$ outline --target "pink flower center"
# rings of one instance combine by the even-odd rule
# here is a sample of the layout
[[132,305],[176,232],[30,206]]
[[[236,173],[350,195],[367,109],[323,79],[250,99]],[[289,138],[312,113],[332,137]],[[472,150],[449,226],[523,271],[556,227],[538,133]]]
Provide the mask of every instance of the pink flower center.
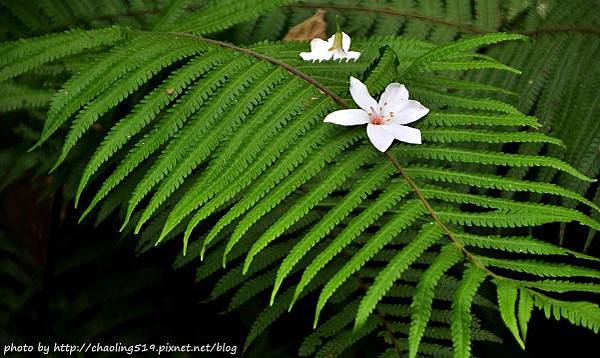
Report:
[[384,123],[384,119],[382,116],[378,115],[372,115],[370,119],[370,123],[376,125],[380,125]]
[[381,114],[384,113],[384,107],[388,105],[385,102],[383,106],[380,106],[379,111],[377,111],[373,108],[371,106],[371,111],[369,112],[368,113],[370,120],[368,121],[372,124],[376,125],[380,125],[385,124],[386,121],[390,121],[393,120],[395,115],[394,112],[389,112],[386,117]]

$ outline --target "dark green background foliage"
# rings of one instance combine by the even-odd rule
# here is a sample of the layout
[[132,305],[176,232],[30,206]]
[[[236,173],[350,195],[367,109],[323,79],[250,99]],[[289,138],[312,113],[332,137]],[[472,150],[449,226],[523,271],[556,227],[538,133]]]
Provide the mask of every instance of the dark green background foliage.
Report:
[[[596,63],[600,55],[600,2],[592,0],[334,0],[328,1],[242,0],[101,0],[1,0],[0,5],[0,176],[1,336],[3,342],[36,340],[200,343],[215,340],[236,344],[250,356],[456,356],[552,356],[564,333],[592,343],[600,327],[598,242],[600,151],[600,75]],[[413,97],[432,110],[415,125],[423,132],[423,145],[394,144],[384,155],[372,148],[363,129],[323,124],[326,113],[353,106],[347,89],[350,75],[362,79],[376,96],[391,82],[405,83]],[[291,27],[312,16],[318,8],[325,9],[329,35],[335,32],[335,18],[353,39],[352,48],[363,53],[357,62],[302,62],[297,54],[308,49],[307,41],[280,42]]]

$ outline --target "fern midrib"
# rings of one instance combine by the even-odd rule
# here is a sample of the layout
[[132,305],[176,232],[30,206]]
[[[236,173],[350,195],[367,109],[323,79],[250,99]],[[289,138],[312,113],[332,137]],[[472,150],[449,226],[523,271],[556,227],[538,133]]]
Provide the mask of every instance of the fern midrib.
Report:
[[468,251],[462,243],[456,238],[452,232],[441,220],[426,198],[421,190],[418,186],[396,159],[390,154],[386,152],[385,154],[389,161],[391,162],[413,190],[428,212],[434,221],[451,241],[456,248],[470,261],[478,268],[482,270],[492,277],[501,279],[503,278],[486,267],[475,255]]
[[[221,41],[207,38],[194,34],[182,32],[165,32],[161,34],[176,36],[184,36],[242,53],[273,64],[282,67],[292,74],[299,77],[308,83],[312,85],[339,105],[345,108],[349,108],[348,103],[342,98],[327,87],[320,83],[312,77],[281,60],[260,53],[252,50]],[[426,199],[421,190],[415,182],[393,156],[386,152],[385,154],[388,160],[393,164],[415,193],[437,225],[441,228],[445,235],[450,239],[452,243],[463,255],[479,269],[483,271],[488,275],[501,280],[508,279],[492,271],[481,262],[476,255],[467,250],[444,223],[439,218],[427,199]]]
[[156,34],[163,34],[175,36],[183,36],[188,37],[211,44],[249,55],[258,59],[266,61],[278,66],[282,67],[292,74],[302,78],[303,80],[316,87],[325,94],[333,99],[335,102],[344,107],[348,107],[347,102],[327,87],[320,83],[312,77],[279,59],[257,52],[248,48],[241,47],[225,42],[208,38],[205,37],[184,32],[152,32]]

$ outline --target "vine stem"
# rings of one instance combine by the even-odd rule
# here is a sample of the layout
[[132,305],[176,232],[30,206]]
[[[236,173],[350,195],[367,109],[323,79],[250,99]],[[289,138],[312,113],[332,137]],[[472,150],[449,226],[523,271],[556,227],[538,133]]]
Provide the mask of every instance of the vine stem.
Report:
[[[422,14],[417,12],[405,11],[387,8],[374,8],[357,5],[345,5],[306,3],[285,4],[285,7],[291,8],[326,9],[338,11],[358,11],[383,14],[383,15],[407,17],[455,28],[468,33],[481,34],[489,33],[490,31],[482,29],[463,23],[450,21],[443,18]],[[162,12],[158,9],[147,9],[136,11],[127,11],[110,15],[100,15],[84,19],[75,19],[75,21],[61,24],[64,27],[89,24],[92,21],[116,21],[120,18],[135,17],[160,14]],[[600,29],[590,27],[568,26],[545,28],[540,28],[518,32],[518,33],[529,36],[536,36],[544,34],[561,33],[567,33],[572,32],[579,33],[600,35]],[[198,11],[202,7],[198,5],[190,5],[184,9],[190,12]]]
[[[293,3],[285,6],[289,8],[299,8],[318,9],[318,8],[337,11],[351,11],[366,12],[385,15],[406,17],[455,28],[468,33],[479,34],[483,34],[493,32],[463,23],[451,21],[439,17],[427,15],[416,12],[406,11],[388,8],[376,8],[358,5],[341,5],[329,4],[307,3]],[[583,33],[600,35],[600,29],[591,27],[569,26],[540,28],[518,32],[518,33],[529,36],[536,36],[541,34],[545,34],[567,32]]]
[[315,9],[319,8],[329,10],[356,11],[384,14],[384,15],[408,17],[429,22],[441,24],[449,27],[453,27],[469,33],[481,34],[489,31],[484,30],[468,25],[461,23],[449,21],[442,18],[422,14],[417,12],[405,11],[388,8],[374,8],[357,5],[343,5],[327,4],[305,3],[297,3],[286,5],[286,7],[293,8],[304,8]]
[[[278,59],[260,53],[250,49],[241,47],[222,41],[206,38],[202,36],[183,32],[164,32],[163,34],[193,38],[204,42],[232,50],[249,55],[261,60],[267,61],[283,68],[314,86],[322,93],[328,96],[342,107],[349,108],[348,102],[327,87],[323,85],[309,75]],[[387,152],[385,152],[386,157],[395,167],[399,173],[408,183],[431,216],[434,221],[448,237],[456,248],[473,264],[484,271],[489,275],[497,279],[507,279],[495,273],[485,266],[473,253],[469,252],[455,236],[452,232],[439,218],[427,199],[423,194],[420,188],[396,159],[396,158]]]

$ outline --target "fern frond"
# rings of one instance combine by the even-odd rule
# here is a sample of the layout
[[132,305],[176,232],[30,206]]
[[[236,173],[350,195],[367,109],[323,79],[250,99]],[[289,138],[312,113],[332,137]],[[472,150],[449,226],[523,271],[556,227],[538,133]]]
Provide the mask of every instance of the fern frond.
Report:
[[[212,128],[211,127],[234,101],[239,101],[241,95],[252,83],[269,69],[264,63],[257,62],[248,66],[244,66],[237,72],[235,77],[230,80],[212,97],[206,100],[204,111],[190,118],[189,123],[168,145],[164,150],[162,154],[135,189],[129,202],[125,219],[123,223],[123,227],[127,224],[134,210],[142,199],[166,176],[170,174],[176,164],[190,152],[196,145],[204,144],[202,155],[194,159],[198,165],[218,144],[217,139],[211,143],[202,143],[202,139]],[[225,96],[218,96],[221,91],[228,94]],[[191,109],[189,115],[194,115],[195,109]],[[185,168],[190,173],[193,168]],[[219,140],[218,134],[213,134]],[[174,120],[182,120],[180,117]],[[139,231],[139,225],[135,231]],[[249,101],[243,104],[248,105]]]
[[523,342],[525,343],[526,341],[528,327],[528,323],[531,317],[532,312],[534,307],[534,300],[528,292],[530,291],[520,288],[519,291],[519,300],[517,304],[517,316],[520,330]]
[[[55,96],[51,104],[41,137],[36,146],[41,145],[72,115],[101,93],[106,90],[118,80],[134,70],[141,67],[145,60],[158,56],[167,52],[185,49],[188,46],[199,51],[207,47],[202,44],[198,44],[185,38],[177,41],[165,41],[165,36],[147,35],[137,35],[133,41],[116,48],[77,76],[72,77]],[[125,86],[133,86],[125,82]]]
[[517,287],[510,283],[505,281],[495,281],[497,288],[497,294],[499,309],[502,319],[521,347],[523,349],[525,349],[525,345],[523,340],[520,335],[517,320],[515,313],[515,308],[518,294]]
[[[273,305],[270,305],[265,308],[254,322],[247,337],[244,345],[246,348],[277,318],[286,312],[286,308],[289,304],[291,300],[293,292],[288,288]],[[324,283],[331,274],[335,271],[336,267],[332,267],[322,270],[312,282],[308,285],[306,289],[301,295],[302,296],[316,289],[320,285]]]
[[560,139],[554,138],[541,133],[531,132],[505,133],[498,133],[494,131],[472,130],[448,128],[449,129],[424,129],[422,132],[423,140],[430,142],[446,143],[463,142],[505,143],[514,142],[529,143],[527,142],[549,143],[554,144],[561,147],[565,147]]
[[239,58],[211,72],[203,81],[191,89],[166,116],[159,121],[156,125],[155,130],[148,133],[140,140],[145,145],[135,147],[130,151],[110,177],[104,181],[102,186],[96,194],[82,215],[82,217],[86,215],[115,187],[134,169],[154,152],[178,131],[183,124],[207,98],[224,80],[223,76],[231,75],[241,70],[244,66],[248,65],[248,59]]
[[[183,235],[183,248],[201,252],[197,280],[219,275],[209,298],[215,299],[230,294],[229,311],[253,301],[270,303],[251,328],[246,347],[302,297],[319,290],[314,326],[327,303],[339,309],[306,341],[305,352],[318,355],[342,354],[350,345],[366,336],[379,336],[399,354],[445,356],[470,356],[472,340],[499,341],[471,317],[472,304],[496,309],[520,344],[524,345],[531,310],[536,306],[597,330],[597,305],[562,302],[539,293],[599,293],[594,258],[535,239],[539,225],[574,222],[598,230],[600,224],[585,213],[600,208],[584,196],[587,189],[567,189],[592,181],[595,153],[575,154],[567,146],[594,135],[581,133],[559,139],[548,134],[530,113],[542,114],[544,123],[566,131],[556,118],[567,113],[553,103],[563,84],[570,86],[565,108],[579,107],[580,101],[593,102],[595,91],[578,99],[572,82],[559,78],[535,78],[531,88],[511,75],[528,62],[516,45],[498,61],[493,50],[478,50],[502,41],[526,39],[521,35],[502,34],[464,35],[513,26],[503,22],[508,12],[497,0],[419,1],[389,0],[352,4],[344,0],[332,0],[323,5],[332,12],[347,11],[364,15],[343,20],[346,32],[365,35],[351,45],[362,53],[360,61],[344,63],[307,63],[297,55],[309,47],[306,42],[283,43],[276,41],[288,26],[308,17],[316,4],[280,0],[196,2],[177,0],[155,4],[136,0],[77,3],[69,0],[64,8],[45,0],[44,12],[53,22],[45,27],[28,7],[15,21],[46,28],[103,26],[119,12],[129,26],[67,33],[0,45],[0,80],[21,76],[24,87],[41,78],[45,88],[63,87],[53,98],[38,145],[62,134],[61,128],[68,127],[57,163],[65,162],[84,169],[75,196],[78,203],[84,190],[98,184],[82,219],[101,203],[100,219],[126,204],[123,234],[143,232],[139,248]],[[348,76],[364,79],[372,95],[378,95],[391,82],[405,83],[413,96],[433,111],[417,125],[423,134],[424,145],[396,145],[383,156],[369,145],[363,131],[321,124],[324,116],[349,104]],[[566,65],[549,59],[535,61],[540,67],[565,70],[565,78],[574,75],[588,88],[593,81],[570,67],[589,63],[570,54]],[[90,159],[79,151],[90,126],[99,121],[109,130]],[[476,292],[488,275],[497,283],[498,305]],[[581,130],[595,133],[597,127],[591,120],[596,104],[572,111],[587,118]],[[439,42],[458,40],[441,46],[419,40],[393,36],[369,37],[400,32]],[[582,38],[555,51],[584,49]],[[471,69],[491,74],[488,82],[470,73]],[[192,256],[178,258],[176,266],[190,265]],[[32,100],[17,109],[46,105]],[[133,7],[149,16],[129,16]],[[567,256],[574,264],[554,264]],[[98,12],[101,21],[91,20],[91,12]],[[225,29],[214,38],[202,37]],[[233,44],[244,43],[261,42],[245,47]],[[533,20],[519,17],[514,24]],[[10,81],[0,91],[12,90]],[[466,267],[454,267],[464,258]],[[588,58],[597,52],[585,49]],[[551,91],[540,89],[547,82]]]
[[440,106],[447,106],[451,108],[486,111],[495,112],[506,114],[513,114],[517,115],[521,114],[517,108],[509,104],[494,99],[466,96],[453,94],[448,92],[444,92],[423,87],[416,87],[410,91],[418,98],[427,98],[430,103]]
[[[204,50],[204,46],[199,46],[190,42],[183,42],[175,46],[164,47],[158,49],[158,56],[152,51],[142,51],[140,57],[132,56],[131,60],[138,68],[134,70],[133,66],[126,70],[128,73],[123,75],[112,83],[110,88],[94,99],[94,101],[83,108],[72,122],[71,127],[65,138],[62,150],[54,166],[55,169],[66,157],[69,151],[74,147],[78,140],[93,123],[104,114],[117,105],[164,68],[174,63],[187,57],[195,55]],[[106,73],[104,76],[110,77],[112,73]],[[126,66],[125,62],[118,65]],[[118,67],[112,69],[119,70]],[[143,58],[145,62],[141,62]],[[69,106],[68,102],[65,106]]]
[[401,77],[405,79],[410,79],[426,70],[428,64],[430,64],[463,52],[469,50],[503,41],[514,40],[523,40],[528,38],[524,36],[516,34],[491,33],[488,34],[450,43],[439,47],[425,54],[413,62],[407,69],[402,72]]
[[48,35],[31,39],[23,40],[3,45],[1,49],[0,64],[0,82],[10,79],[39,67],[44,64],[72,55],[80,53],[84,51],[101,47],[113,45],[126,40],[130,36],[126,29],[118,26],[115,26],[103,29],[83,31],[84,30],[72,30],[64,33]]
[[299,201],[290,208],[291,209],[273,225],[258,239],[249,251],[244,264],[244,271],[246,271],[251,263],[254,256],[272,241],[281,235],[311,209],[332,192],[356,171],[364,162],[372,157],[373,151],[368,147],[362,147],[360,152],[353,156],[349,156],[343,160],[326,174],[319,186],[305,194]]
[[48,90],[31,88],[27,86],[14,83],[6,82],[0,88],[0,112],[6,112],[24,109],[42,108],[47,106],[52,98],[53,92]]
[[465,271],[459,288],[457,291],[452,304],[452,322],[451,327],[454,355],[456,357],[470,357],[471,353],[471,330],[472,322],[471,309],[472,301],[479,287],[486,278],[486,273],[478,268],[470,265]]
[[444,273],[461,260],[462,256],[455,246],[447,245],[441,249],[440,253],[435,260],[423,274],[416,288],[410,308],[411,312],[411,322],[408,339],[409,357],[416,357],[424,334],[432,313],[432,306],[435,294],[435,289]]
[[534,128],[542,127],[536,119],[522,114],[517,114],[491,115],[487,113],[483,114],[464,113],[432,112],[424,119],[424,124],[438,127],[455,126],[472,126],[476,125],[481,126],[524,126]]
[[[277,275],[272,294],[272,302],[282,282],[289,273],[293,266],[313,247],[338,224],[370,194],[375,190],[393,173],[393,168],[386,164],[380,165],[370,171],[364,179],[362,179],[356,187],[351,189],[340,204],[325,215],[321,221],[311,229],[311,231],[299,241],[281,264],[278,270]],[[353,160],[356,160],[356,155]]]
[[[245,152],[229,165],[222,177],[223,181],[210,183],[210,187],[202,191],[199,198],[190,204],[186,203],[184,210],[189,211],[189,206],[196,208],[215,194],[222,191],[217,198],[196,212],[188,224],[185,236],[189,236],[196,225],[214,211],[214,208],[219,207],[243,189],[267,167],[273,163],[282,153],[287,148],[313,125],[317,117],[325,111],[329,105],[326,101],[322,101],[300,115],[297,121],[291,125],[286,126],[284,130],[277,134],[266,150],[261,151],[264,147],[266,138],[257,138],[249,144]],[[288,103],[282,104],[284,112],[278,118],[285,123],[304,104]],[[304,145],[317,141],[322,134],[313,128],[311,136],[305,135],[302,139]],[[313,90],[305,87],[300,98],[307,100],[313,96]],[[273,135],[280,123],[273,123],[274,127],[269,128]],[[236,178],[244,169],[248,175],[241,178]],[[248,162],[260,152],[260,154],[252,163]],[[217,175],[216,167],[213,167],[212,175]],[[233,144],[237,147],[242,143],[237,141]],[[233,185],[229,183],[234,180],[238,182]],[[285,97],[279,99],[284,101]]]
[[579,301],[573,302],[557,300],[533,291],[527,291],[533,299],[533,305],[538,308],[544,311],[545,316],[549,318],[553,316],[556,319],[564,318],[573,324],[587,328],[597,334],[600,329],[600,307],[596,304]]
[[161,86],[156,88],[149,94],[134,108],[130,114],[117,122],[106,136],[86,166],[81,178],[77,191],[75,201],[77,207],[80,196],[93,174],[97,172],[101,165],[109,159],[114,153],[125,145],[129,139],[136,135],[158,115],[160,111],[180,95],[199,78],[215,66],[223,61],[225,56],[208,51],[201,57],[193,59],[183,67],[172,74]]
[[551,244],[531,237],[485,236],[462,233],[457,233],[456,236],[464,245],[474,247],[489,249],[500,250],[509,252],[528,253],[539,255],[571,255],[578,258],[596,261],[600,260],[599,259],[557,246]]
[[482,164],[487,165],[494,165],[520,167],[536,167],[536,166],[553,168],[565,172],[581,180],[591,182],[594,180],[581,173],[570,165],[558,159],[549,157],[502,153],[479,150],[470,150],[466,149],[452,148],[430,145],[423,145],[417,148],[405,146],[398,149],[398,152],[416,158],[440,160]]
[[596,293],[600,292],[600,285],[593,283],[587,283],[575,282],[560,280],[556,280],[548,279],[550,280],[527,281],[522,283],[523,286],[534,288],[548,292],[555,292],[559,293],[572,292],[583,292]]
[[492,189],[497,189],[511,191],[526,191],[536,193],[544,193],[562,196],[572,199],[585,204],[597,211],[600,212],[600,207],[578,194],[559,186],[549,183],[517,180],[495,175],[480,174],[468,173],[437,168],[418,166],[419,167],[411,166],[406,169],[412,177],[420,178],[443,182],[461,184],[465,184],[481,188]]
[[167,30],[172,27],[175,22],[184,15],[187,6],[194,2],[191,0],[169,0],[167,5],[162,11],[160,18],[154,25],[153,29],[157,31],[163,30]]
[[[318,299],[313,326],[316,326],[321,312],[327,302],[339,287],[353,274],[364,266],[366,262],[370,259],[400,232],[414,222],[417,218],[423,214],[423,208],[417,201],[404,204],[404,210],[402,215],[396,215],[387,223],[379,229],[375,236],[356,253],[352,257],[327,283],[323,288]],[[353,232],[354,224],[360,228],[364,219],[374,215],[366,210],[353,221],[350,226],[339,235],[306,269],[301,279],[296,288],[294,295],[296,297],[317,273],[333,256],[338,253],[352,240],[352,236],[358,234]],[[398,195],[394,190],[390,190],[386,194],[396,194],[391,198],[396,199]],[[381,202],[373,206],[375,212],[379,208],[379,205],[387,205]],[[385,200],[387,195],[381,196]]]
[[260,0],[249,2],[244,2],[233,0],[211,0],[195,15],[189,16],[187,20],[182,21],[174,26],[168,26],[173,31],[186,31],[201,34],[211,33],[225,29],[233,25],[259,16],[287,3],[293,2],[290,0]]
[[[322,268],[345,248],[369,226],[382,215],[382,213],[391,208],[409,192],[407,185],[402,183],[390,187],[374,201],[370,207],[362,212],[340,233],[336,236],[328,247],[324,249],[310,265],[305,270],[294,292],[293,305],[306,285],[311,281]],[[424,213],[419,203],[415,202],[409,202],[401,206],[401,211],[404,211],[404,215],[397,215],[395,220],[391,220],[402,227],[407,226],[415,220],[419,216]],[[319,298],[319,302],[324,301],[316,306],[322,308],[335,289],[353,273],[355,268],[347,265],[350,269],[348,273],[342,274],[343,270],[337,275],[341,278],[338,284],[333,278],[326,287],[331,292],[325,293],[325,287]],[[364,247],[365,257],[372,257],[376,252],[369,252],[373,249]],[[391,233],[384,234],[385,231],[381,230],[381,240],[390,240]],[[364,262],[364,259],[356,259],[356,263]],[[371,244],[377,251],[381,248]],[[389,224],[388,229],[391,230],[393,226]]]
[[357,311],[355,329],[360,328],[374,309],[377,304],[402,273],[406,269],[413,263],[416,258],[441,238],[443,234],[441,230],[432,223],[428,226],[424,227],[414,240],[399,252],[380,273],[376,278],[374,283],[368,290]]
[[513,260],[485,257],[480,257],[482,263],[492,266],[508,270],[520,272],[543,277],[579,277],[600,278],[600,272],[593,269],[570,265],[566,264],[552,263],[534,260]]
[[[232,248],[255,222],[308,181],[313,176],[319,172],[345,148],[353,143],[356,139],[354,135],[343,135],[331,143],[317,149],[316,154],[319,160],[306,162],[296,168],[292,167],[304,159],[311,153],[311,146],[300,145],[291,152],[272,168],[268,172],[260,184],[250,189],[245,197],[236,204],[217,224],[209,234],[209,238],[218,229],[225,226],[238,216],[255,204],[241,220],[236,227],[226,246],[224,258]],[[361,165],[369,159],[369,154],[363,150],[356,153],[357,157],[356,165]],[[272,187],[276,186],[279,180],[283,181],[276,190],[268,191]],[[268,198],[264,198],[266,194],[270,194]],[[294,172],[289,173],[290,169]]]

